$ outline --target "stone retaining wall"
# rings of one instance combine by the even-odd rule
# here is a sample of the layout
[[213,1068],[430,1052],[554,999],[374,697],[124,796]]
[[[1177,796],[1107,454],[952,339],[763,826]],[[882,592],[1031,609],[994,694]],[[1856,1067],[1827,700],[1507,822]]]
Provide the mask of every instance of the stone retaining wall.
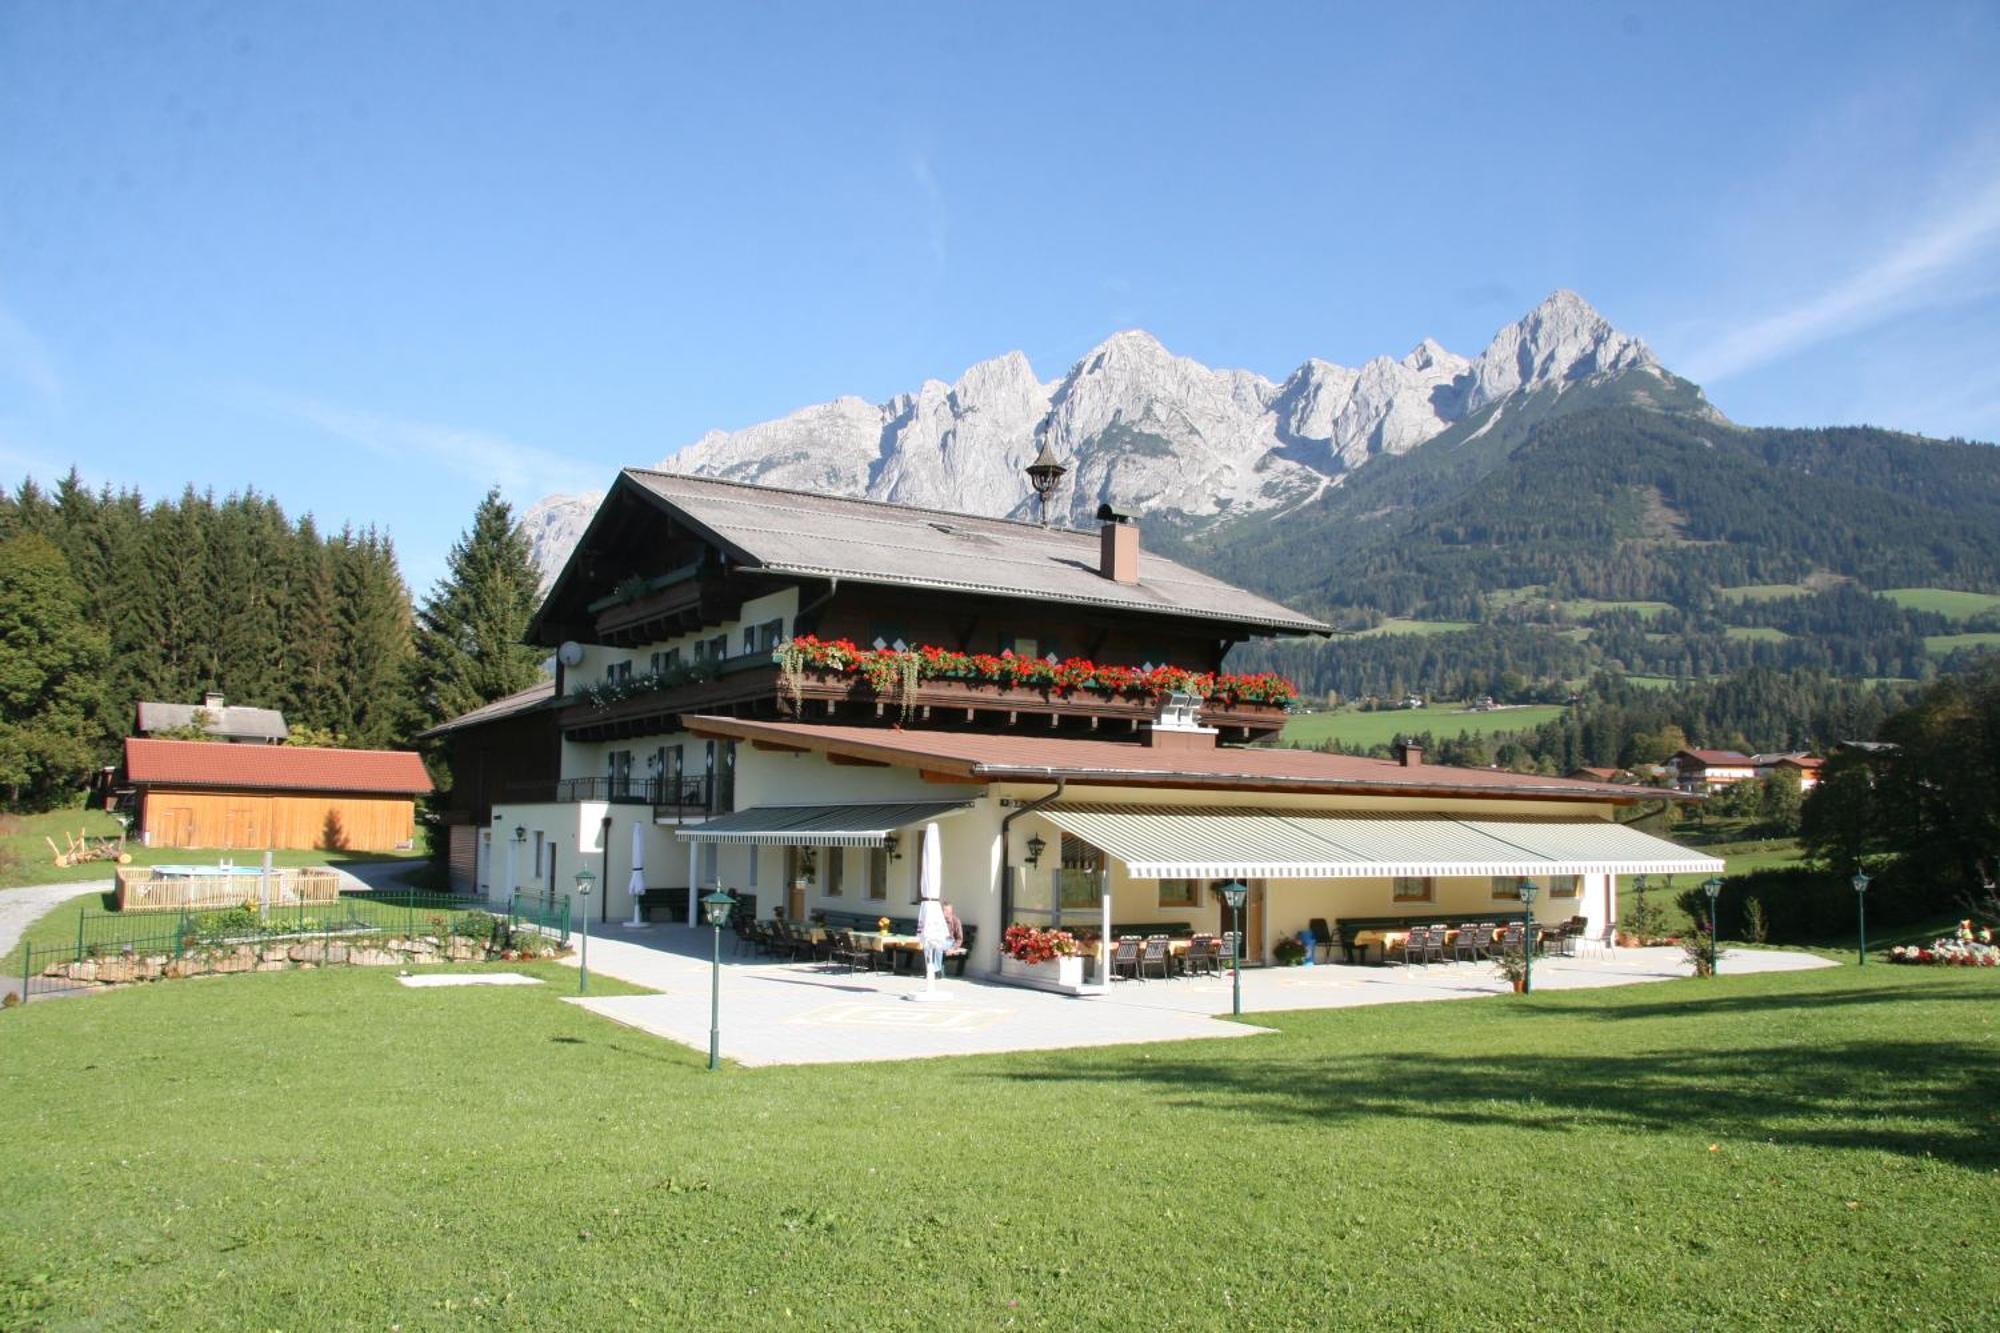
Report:
[[249,942],[191,950],[181,956],[157,952],[112,954],[50,964],[41,975],[81,984],[109,986],[196,976],[315,968],[321,966],[404,966],[459,962],[480,962],[519,956],[515,951],[494,949],[483,942],[461,938],[391,936],[350,941],[331,938],[303,940]]

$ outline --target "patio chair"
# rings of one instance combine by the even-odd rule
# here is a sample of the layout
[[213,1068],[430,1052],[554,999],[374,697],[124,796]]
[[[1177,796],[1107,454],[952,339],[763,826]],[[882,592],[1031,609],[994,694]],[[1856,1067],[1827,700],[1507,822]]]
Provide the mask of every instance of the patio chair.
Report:
[[1170,942],[1168,936],[1157,935],[1146,938],[1139,960],[1138,967],[1140,979],[1144,979],[1149,968],[1157,966],[1162,980],[1168,979],[1170,972]]
[[1574,957],[1574,949],[1575,927],[1573,922],[1565,922],[1548,930],[1543,946],[1543,952],[1549,956],[1564,957]]
[[856,943],[849,931],[842,930],[830,933],[830,960],[836,964],[845,966],[850,973],[864,969],[872,970],[872,951]]
[[1407,931],[1397,947],[1404,965],[1426,965],[1429,943],[1429,934],[1426,927],[1413,927]]
[[1182,970],[1185,975],[1216,975],[1219,971],[1215,950],[1217,945],[1214,937],[1207,935],[1196,935],[1191,939],[1189,947],[1182,960]]
[[1132,979],[1138,979],[1138,970],[1140,955],[1140,941],[1135,937],[1122,937],[1115,942],[1110,962],[1110,969],[1114,979],[1129,972]]
[[1491,945],[1494,927],[1487,923],[1475,923],[1460,926],[1452,951],[1454,961],[1477,961],[1482,958]]
[[1504,955],[1519,955],[1522,947],[1522,927],[1518,925],[1509,925],[1501,928],[1496,932],[1492,945],[1489,951],[1489,956],[1498,957]]

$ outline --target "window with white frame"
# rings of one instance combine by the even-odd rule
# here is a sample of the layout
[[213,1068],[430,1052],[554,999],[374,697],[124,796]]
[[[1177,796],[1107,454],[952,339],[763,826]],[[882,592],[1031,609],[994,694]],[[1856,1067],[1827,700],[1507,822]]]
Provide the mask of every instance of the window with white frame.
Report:
[[824,849],[824,869],[822,875],[821,890],[827,897],[843,897],[844,879],[845,848],[833,846]]
[[1580,877],[1575,875],[1554,875],[1549,877],[1549,893],[1552,898],[1577,898],[1580,893]]
[[866,897],[878,901],[887,900],[888,866],[889,860],[887,850],[883,848],[870,848],[868,852]]

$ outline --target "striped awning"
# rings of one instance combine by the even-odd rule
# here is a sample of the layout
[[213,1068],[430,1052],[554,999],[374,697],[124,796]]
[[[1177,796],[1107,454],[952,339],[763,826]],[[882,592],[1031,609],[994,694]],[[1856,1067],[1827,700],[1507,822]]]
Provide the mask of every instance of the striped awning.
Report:
[[1599,820],[1494,820],[1427,814],[1380,814],[1196,807],[1052,805],[1037,812],[1058,827],[1120,860],[1133,878],[1329,879],[1410,876],[1541,876],[1557,874],[1714,874],[1723,869],[1723,862],[1628,827]]
[[748,845],[883,847],[890,832],[967,810],[971,802],[935,802],[754,807],[676,829],[676,836],[688,842]]

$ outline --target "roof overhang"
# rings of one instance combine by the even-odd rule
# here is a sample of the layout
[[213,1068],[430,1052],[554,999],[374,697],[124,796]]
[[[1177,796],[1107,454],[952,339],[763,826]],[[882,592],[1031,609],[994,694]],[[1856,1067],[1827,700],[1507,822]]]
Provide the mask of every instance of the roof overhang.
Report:
[[[1024,765],[981,762],[946,750],[952,733],[938,733],[943,744],[935,751],[916,752],[906,747],[820,733],[812,726],[709,716],[683,716],[682,723],[691,734],[704,738],[746,740],[920,771],[939,780],[984,783],[1065,781],[1080,786],[1149,787],[1182,790],[1344,794],[1452,799],[1532,800],[1629,806],[1648,801],[1684,801],[1700,799],[1667,789],[1617,784],[1583,784],[1565,781],[1497,786],[1472,782],[1401,782],[1392,778],[1290,777],[1244,772],[1181,773],[1160,769],[1128,769],[1079,764]],[[1431,777],[1451,770],[1433,766],[1420,771]]]
[[753,807],[677,829],[680,840],[696,843],[880,848],[887,845],[888,837],[898,830],[956,814],[970,807],[969,801]]

